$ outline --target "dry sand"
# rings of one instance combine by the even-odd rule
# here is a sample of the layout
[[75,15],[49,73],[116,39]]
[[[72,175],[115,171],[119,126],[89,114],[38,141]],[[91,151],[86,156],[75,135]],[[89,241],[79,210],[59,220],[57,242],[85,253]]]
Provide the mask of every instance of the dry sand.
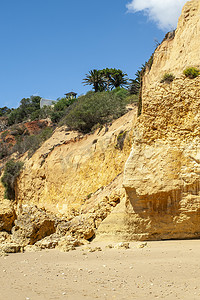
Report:
[[[131,243],[128,250],[111,249],[105,248],[105,244],[101,244],[102,252],[89,252],[81,247],[74,251],[63,253],[53,250],[31,253],[11,254],[5,257],[0,257],[0,300],[62,300],[69,299],[73,300],[106,299],[143,299],[147,300],[154,299],[186,299],[191,300],[200,298],[200,240],[187,240],[185,241],[174,241],[148,242],[144,248],[139,248],[140,243]],[[94,248],[100,244],[91,243],[90,247]]]

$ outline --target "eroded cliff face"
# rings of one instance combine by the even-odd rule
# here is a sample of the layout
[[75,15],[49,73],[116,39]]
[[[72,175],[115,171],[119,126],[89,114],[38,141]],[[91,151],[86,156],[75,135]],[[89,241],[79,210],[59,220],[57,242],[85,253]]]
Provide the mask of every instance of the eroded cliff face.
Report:
[[83,136],[76,132],[66,131],[65,127],[56,129],[52,137],[43,144],[30,159],[24,156],[24,168],[16,184],[16,201],[10,201],[3,198],[4,189],[0,183],[0,254],[6,252],[33,251],[48,248],[57,248],[63,251],[67,251],[86,242],[95,236],[96,230],[102,222],[125,197],[125,192],[122,185],[124,165],[129,155],[132,143],[132,131],[133,125],[136,120],[137,109],[134,105],[129,107],[129,112],[108,126],[98,130],[95,133]]
[[[200,232],[200,120],[200,77],[189,79],[183,75],[184,68],[190,66],[200,66],[200,1],[194,0],[188,2],[183,9],[175,36],[167,39],[156,50],[151,71],[145,74],[143,90],[143,109],[134,129],[132,151],[126,163],[125,168],[123,185],[126,191],[126,201],[122,201],[118,207],[103,221],[98,230],[97,239],[128,240],[152,240],[167,239],[200,238]],[[165,72],[173,73],[176,77],[171,84],[160,83],[160,79]]]
[[[194,79],[188,79],[183,74],[183,70],[189,66],[200,67],[200,56],[198,50],[200,46],[200,1],[192,0],[185,5],[176,30],[175,36],[169,36],[156,50],[151,71],[145,73],[143,89],[143,107],[142,114],[138,119],[132,131],[136,118],[136,110],[132,110],[127,114],[114,122],[110,127],[101,129],[90,135],[82,136],[76,132],[68,132],[65,128],[57,129],[53,136],[25,163],[25,167],[17,183],[16,192],[16,203],[12,204],[3,199],[3,190],[0,185],[0,214],[5,217],[0,225],[7,234],[0,234],[0,240],[6,240],[11,241],[10,249],[14,251],[34,244],[35,248],[73,247],[83,243],[83,239],[90,240],[96,233],[97,239],[120,240],[149,240],[187,238],[195,238],[200,237],[200,118],[200,76]],[[176,77],[171,84],[160,83],[160,79],[165,72],[173,73]]]
[[17,186],[17,199],[18,203],[29,204],[33,204],[53,212],[68,215],[72,209],[79,211],[81,206],[90,196],[90,194],[107,185],[114,180],[116,176],[123,172],[124,165],[130,152],[131,146],[131,131],[133,119],[136,114],[136,108],[118,120],[114,122],[112,126],[96,131],[94,134],[82,136],[76,132],[66,132],[65,128],[56,130],[52,138],[47,141],[43,145],[26,164]]
[[200,236],[200,223],[199,223],[200,211],[200,124],[199,120],[200,116],[199,112],[200,106],[200,78],[193,79],[177,78],[170,84],[159,85],[155,88],[149,89],[144,95],[145,100],[143,110],[143,114],[139,121],[132,150],[125,168],[124,185],[127,194],[126,211],[128,212],[126,223],[133,229],[130,235],[139,239],[195,238]]
[[131,153],[126,163],[125,168],[123,185],[126,191],[126,201],[120,203],[110,216],[105,219],[100,226],[97,233],[97,238],[111,240],[148,240],[194,238],[200,237],[200,124],[200,77],[191,80],[183,77],[175,79],[172,84],[159,84],[144,93],[144,100],[143,112],[136,125],[134,132],[134,140]]
[[157,84],[165,73],[172,73],[176,76],[180,76],[185,68],[193,66],[196,67],[200,67],[200,54],[199,50],[200,28],[200,0],[193,0],[187,2],[182,11],[175,34],[171,33],[167,35],[165,40],[159,45],[154,54],[153,63],[150,71],[145,74],[143,82],[143,86],[144,90],[145,90]]

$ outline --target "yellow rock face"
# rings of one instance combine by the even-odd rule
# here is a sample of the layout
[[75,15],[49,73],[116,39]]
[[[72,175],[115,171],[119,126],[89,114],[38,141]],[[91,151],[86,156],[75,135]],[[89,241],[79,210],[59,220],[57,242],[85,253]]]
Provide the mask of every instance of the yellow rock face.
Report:
[[[200,1],[193,0],[188,2],[183,9],[174,38],[165,40],[156,50],[151,71],[145,74],[143,90],[143,107],[142,114],[138,120],[134,129],[132,150],[125,166],[123,185],[126,191],[126,201],[121,203],[100,225],[97,235],[97,239],[122,240],[155,240],[162,239],[195,238],[200,237],[200,119],[200,76],[194,79],[188,79],[183,74],[183,70],[189,66],[200,67]],[[173,73],[176,77],[171,84],[160,83],[162,75],[166,72]]]
[[[55,213],[67,214],[74,210],[79,210],[81,206],[90,196],[90,194],[95,192],[102,187],[107,185],[114,180],[115,177],[122,173],[131,148],[131,131],[134,117],[136,119],[136,108],[116,121],[106,130],[105,128],[90,135],[82,136],[75,132],[66,132],[64,128],[57,130],[53,136],[40,148],[26,164],[23,172],[18,181],[18,186],[16,191],[18,203],[29,204],[35,204]],[[124,135],[124,148],[120,150],[120,137]]]
[[[130,112],[115,122],[108,131],[104,129],[91,135],[81,136],[74,132],[70,133],[59,129],[33,156],[26,164],[25,168],[18,181],[16,193],[18,203],[36,205],[56,213],[61,213],[67,215],[74,211],[83,209],[87,212],[89,207],[94,207],[89,195],[110,184],[117,177],[117,182],[121,183],[121,174],[125,167],[123,185],[126,192],[126,199],[114,208],[111,214],[105,218],[96,219],[97,225],[104,219],[98,229],[97,239],[132,240],[147,240],[200,237],[200,112],[200,76],[194,79],[185,78],[183,74],[184,69],[191,66],[200,67],[200,0],[192,0],[185,5],[175,33],[175,37],[168,35],[167,39],[157,48],[151,70],[145,74],[143,89],[143,107],[142,114],[138,120],[133,132],[133,142],[131,132],[135,111]],[[167,72],[174,74],[176,78],[169,84],[160,84],[161,77]],[[124,146],[120,147],[120,139],[124,135]]]
[[101,224],[98,229],[97,238],[101,240],[150,240],[186,238],[195,238],[200,237],[200,124],[200,77],[191,80],[183,78],[176,79],[170,84],[161,84],[145,92],[144,97],[144,107],[142,116],[139,118],[133,133],[133,141],[132,150],[125,166],[123,185],[126,191],[126,201],[119,204],[113,211]]
[[199,49],[200,33],[200,0],[193,0],[187,2],[182,11],[175,34],[175,37],[171,34],[168,35],[161,45],[159,45],[155,52],[152,67],[150,71],[151,72],[147,72],[144,78],[144,90],[145,90],[152,86],[157,84],[165,73],[172,73],[176,76],[180,76],[185,68],[193,66],[196,67],[200,67],[200,53]]
[[1,182],[0,183],[0,201],[3,201],[4,197],[4,188]]
[[10,232],[16,218],[16,216],[12,202],[6,199],[4,199],[4,189],[1,183],[0,184],[0,231],[5,231]]
[[144,105],[143,114],[138,122],[133,147],[125,168],[124,185],[127,195],[126,209],[127,215],[125,222],[129,232],[129,238],[144,239],[194,238],[200,236],[200,225],[199,221],[200,213],[200,117],[199,109],[200,105],[200,77],[192,80],[181,78],[174,80],[172,84],[160,84],[144,93]]

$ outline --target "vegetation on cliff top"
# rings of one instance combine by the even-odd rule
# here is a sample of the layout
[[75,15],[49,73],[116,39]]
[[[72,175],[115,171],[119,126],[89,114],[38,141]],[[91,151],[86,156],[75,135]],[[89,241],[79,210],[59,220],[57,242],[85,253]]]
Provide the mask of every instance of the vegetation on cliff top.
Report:
[[100,70],[96,70],[96,69],[89,71],[89,74],[86,74],[86,78],[82,82],[86,85],[92,85],[95,92],[99,92],[111,90],[115,88],[122,87],[127,87],[128,85],[128,81],[127,74],[125,74],[122,70],[113,68],[105,68],[107,69]]
[[[67,125],[72,130],[76,130],[84,133],[88,133],[95,128],[101,127],[102,125],[110,122],[126,113],[126,106],[128,103],[137,102],[138,95],[131,95],[126,89],[120,88],[116,88],[111,91],[97,92],[97,93],[90,91],[85,95],[78,98],[79,99],[66,100],[66,98],[62,98],[56,103],[54,107],[45,107],[39,110],[38,111],[38,106],[35,111],[28,110],[32,116],[36,115],[40,116],[44,115],[52,119],[53,123],[50,127],[37,120],[37,125],[38,129],[37,132],[29,132],[24,123],[14,124],[0,134],[0,159],[8,158],[13,153],[18,153],[19,156],[28,151],[28,157],[32,156],[35,151],[41,146],[43,142],[51,136],[56,126]],[[21,115],[25,115],[23,107],[31,105],[32,107],[32,102],[27,99],[24,99],[20,106],[16,111],[12,111],[11,117],[13,117],[15,113],[19,121]]]
[[[4,130],[0,135],[0,159],[8,158],[14,151],[20,155],[28,151],[30,157],[41,145],[44,141],[50,137],[55,126],[66,125],[72,130],[76,130],[84,133],[88,133],[95,128],[101,127],[102,125],[110,122],[126,113],[126,105],[130,103],[138,103],[138,94],[140,86],[140,78],[137,72],[135,79],[129,80],[124,72],[118,69],[108,68],[102,70],[91,70],[84,80],[84,84],[92,85],[94,91],[89,91],[86,95],[80,96],[76,99],[62,98],[58,98],[56,103],[52,106],[45,106],[40,109],[40,103],[41,97],[37,96],[32,96],[29,98],[23,98],[20,102],[19,108],[14,109],[10,109],[6,107],[0,108],[0,117],[6,117],[2,119],[7,121],[7,127],[5,131],[5,125],[0,130]],[[27,122],[49,118],[51,121],[51,128],[45,128],[41,127],[37,132],[30,132],[24,124]],[[45,125],[45,127],[50,125]]]
[[[60,120],[67,114],[69,110],[67,108],[69,107],[80,98],[76,99],[58,98],[54,106],[46,106],[40,109],[40,103],[41,97],[37,96],[32,96],[29,98],[23,98],[20,102],[19,108],[14,109],[10,109],[7,107],[0,108],[0,117],[2,116],[7,117],[8,121],[8,126],[19,123],[24,122],[49,118],[55,123],[59,123]],[[130,95],[138,95],[140,85],[137,74],[135,79],[131,79],[129,80],[126,73],[119,69],[111,68],[106,68],[101,70],[90,70],[89,72],[83,80],[84,85],[92,85],[95,93],[100,92],[111,91],[117,88],[125,88]]]
[[11,111],[12,110],[5,106],[1,108],[0,109],[0,117],[8,115]]
[[61,121],[62,124],[66,124],[70,129],[80,131],[84,133],[88,133],[94,128],[99,127],[104,124],[108,123],[117,118],[123,115],[126,111],[126,105],[135,99],[136,101],[136,97],[128,98],[128,91],[124,89],[118,88],[112,91],[101,92],[90,92],[84,96],[80,97],[78,101],[72,105],[71,109],[67,115]]
[[41,97],[37,96],[32,96],[29,98],[24,98],[20,101],[20,105],[17,109],[13,109],[8,116],[8,125],[12,125],[15,124],[20,123],[29,119],[31,119],[32,114],[36,111],[40,109],[40,101]]

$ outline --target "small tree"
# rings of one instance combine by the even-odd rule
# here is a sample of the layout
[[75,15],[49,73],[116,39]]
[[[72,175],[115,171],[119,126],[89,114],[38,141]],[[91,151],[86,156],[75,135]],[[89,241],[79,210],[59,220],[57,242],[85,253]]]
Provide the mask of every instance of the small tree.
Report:
[[10,110],[7,106],[3,106],[5,107],[0,108],[0,117],[3,116],[7,115],[11,112],[11,108]]
[[8,116],[8,125],[11,125],[19,123],[29,119],[35,112],[36,111],[40,109],[40,99],[42,99],[38,96],[32,96],[29,98],[23,98],[20,102],[20,106],[16,109],[12,110]]

